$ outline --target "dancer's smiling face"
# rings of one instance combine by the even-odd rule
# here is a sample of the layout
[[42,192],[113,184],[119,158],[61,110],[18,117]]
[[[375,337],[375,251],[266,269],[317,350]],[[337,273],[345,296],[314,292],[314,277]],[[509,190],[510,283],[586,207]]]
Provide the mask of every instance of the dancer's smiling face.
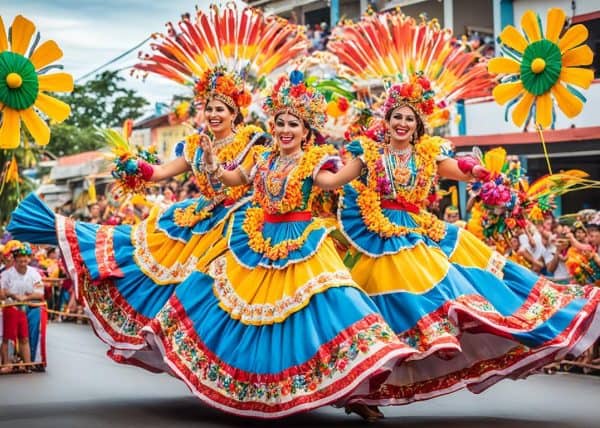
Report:
[[205,107],[204,114],[210,130],[216,135],[229,134],[233,128],[233,122],[235,118],[235,114],[230,107],[221,101],[213,98],[208,101]]
[[292,114],[286,112],[278,114],[275,118],[274,129],[275,137],[283,154],[290,154],[301,150],[302,141],[307,138],[309,132],[304,121]]
[[409,143],[411,140],[417,128],[418,123],[418,119],[416,114],[410,106],[400,106],[392,111],[390,115],[388,124],[390,132],[390,137],[391,141],[401,144]]

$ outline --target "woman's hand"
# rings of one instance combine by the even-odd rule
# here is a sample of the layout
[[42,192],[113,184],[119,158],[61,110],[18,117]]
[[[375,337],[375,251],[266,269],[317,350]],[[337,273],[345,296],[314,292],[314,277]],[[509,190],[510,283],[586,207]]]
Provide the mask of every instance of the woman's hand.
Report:
[[215,163],[215,159],[214,150],[213,144],[210,138],[205,134],[200,134],[200,145],[203,151],[203,155],[204,163],[212,169]]

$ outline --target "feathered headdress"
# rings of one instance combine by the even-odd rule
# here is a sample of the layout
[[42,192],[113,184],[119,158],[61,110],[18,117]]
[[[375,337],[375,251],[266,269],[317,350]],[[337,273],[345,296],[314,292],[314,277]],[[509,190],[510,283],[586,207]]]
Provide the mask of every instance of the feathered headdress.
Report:
[[168,33],[152,35],[158,42],[150,44],[155,53],[139,55],[142,62],[134,66],[135,69],[147,73],[155,73],[181,84],[195,86],[195,96],[202,99],[215,95],[222,101],[229,105],[234,104],[237,108],[247,106],[250,102],[247,86],[250,80],[255,81],[268,75],[281,66],[306,53],[308,42],[301,28],[275,16],[265,16],[261,11],[249,7],[239,10],[235,2],[231,2],[221,9],[214,4],[210,6],[208,14],[198,8],[195,19],[186,16],[176,25],[167,23]]
[[322,128],[327,118],[326,112],[327,104],[325,97],[314,88],[306,85],[303,73],[297,70],[293,70],[289,75],[282,75],[277,81],[263,103],[263,108],[265,112],[271,116],[275,116],[280,113],[284,112],[288,112],[306,121],[310,127],[318,130]]
[[428,124],[433,127],[442,125],[449,117],[444,108],[457,100],[490,95],[496,79],[487,71],[485,59],[465,41],[457,42],[450,29],[441,28],[437,20],[419,22],[397,11],[383,13],[366,15],[357,23],[347,22],[337,27],[328,45],[328,49],[338,56],[360,86],[369,86],[373,83],[408,81],[416,72],[429,81],[431,88],[435,91],[433,101],[436,106],[441,107],[440,114],[431,116]]

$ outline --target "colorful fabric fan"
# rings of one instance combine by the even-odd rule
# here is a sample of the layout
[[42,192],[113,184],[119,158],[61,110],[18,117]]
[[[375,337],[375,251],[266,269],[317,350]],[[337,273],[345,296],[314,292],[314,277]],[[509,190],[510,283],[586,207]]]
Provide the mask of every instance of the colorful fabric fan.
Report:
[[[70,114],[70,107],[63,102],[44,93],[48,91],[55,92],[72,92],[74,84],[72,76],[66,73],[45,74],[49,71],[63,66],[51,64],[61,58],[63,53],[56,43],[50,39],[40,44],[40,35],[34,24],[23,16],[17,15],[9,30],[10,44],[1,16],[0,20],[0,109],[1,115],[0,138],[0,149],[14,149],[19,146],[21,139],[21,119],[37,144],[46,146],[50,139],[50,128],[37,112],[40,111],[54,121],[62,123]],[[35,33],[34,43],[30,41]]]
[[150,44],[155,53],[141,55],[142,62],[133,67],[140,71],[158,74],[183,85],[194,85],[207,70],[213,70],[220,66],[235,74],[247,82],[249,78],[258,78],[268,75],[278,68],[307,52],[308,40],[299,26],[290,24],[287,20],[274,16],[265,16],[261,11],[248,7],[239,10],[235,2],[229,2],[223,9],[211,4],[209,14],[197,9],[195,20],[186,17],[175,26],[171,23],[167,24],[168,30],[167,34],[155,34],[154,38],[159,42]]
[[[335,29],[332,38],[328,44],[328,49],[340,58],[340,62],[346,66],[360,85],[368,85],[372,82],[387,80],[392,82],[409,80],[410,76],[420,73],[429,80],[436,94],[435,101],[436,105],[443,109],[451,103],[462,99],[489,95],[495,83],[495,79],[488,73],[484,59],[465,42],[457,43],[450,29],[442,29],[437,20],[416,22],[414,18],[406,16],[399,12],[394,11],[385,13],[364,16],[359,23],[345,22]],[[441,125],[443,121],[438,121],[437,126]]]
[[526,11],[521,21],[524,36],[514,27],[510,25],[503,29],[500,35],[501,47],[504,57],[493,58],[488,65],[489,72],[504,74],[503,83],[494,88],[493,95],[496,101],[502,105],[507,103],[506,114],[512,109],[512,120],[519,128],[531,117],[541,128],[549,128],[554,122],[556,117],[553,106],[553,100],[568,118],[576,117],[581,111],[586,98],[574,86],[587,89],[595,76],[591,69],[579,67],[589,65],[593,62],[593,52],[585,43],[588,36],[588,31],[585,26],[580,24],[572,26],[560,37],[565,22],[566,14],[561,9],[552,8],[548,10],[545,34],[539,16],[531,10]]

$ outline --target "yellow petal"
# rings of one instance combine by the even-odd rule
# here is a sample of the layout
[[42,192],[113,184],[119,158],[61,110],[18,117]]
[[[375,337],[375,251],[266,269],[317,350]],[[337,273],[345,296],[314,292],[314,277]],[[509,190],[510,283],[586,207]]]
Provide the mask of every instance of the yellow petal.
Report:
[[588,89],[594,79],[594,72],[590,69],[574,67],[564,67],[560,73],[559,80],[563,81],[570,84],[586,89]]
[[25,54],[35,30],[35,25],[30,21],[21,15],[15,17],[12,25],[11,36],[11,48],[13,52],[23,55]]
[[52,119],[57,122],[61,122],[65,120],[70,114],[70,109],[69,105],[55,98],[40,92],[34,104],[34,105]]
[[501,74],[509,74],[520,73],[520,63],[511,58],[505,57],[498,57],[491,59],[488,63],[488,70],[490,73]]
[[497,103],[502,105],[520,95],[524,90],[523,84],[520,80],[516,82],[512,82],[500,84],[496,86],[493,90],[493,96]]
[[18,111],[8,108],[3,109],[2,125],[0,128],[0,149],[14,149],[18,147],[20,143],[20,120]]
[[520,32],[512,25],[507,25],[502,31],[499,36],[501,40],[504,44],[522,54],[526,48],[528,44],[527,42]]
[[577,97],[570,92],[568,90],[566,87],[559,83],[553,86],[551,90],[554,97],[560,109],[567,117],[572,118],[578,115],[581,111],[583,107],[583,102]]
[[0,17],[0,52],[2,52],[8,50],[8,41],[7,39],[5,27],[1,15]]
[[528,92],[525,92],[521,100],[517,104],[512,113],[512,118],[514,123],[519,127],[523,125],[529,114],[535,97],[534,95]]
[[63,56],[63,52],[53,40],[48,40],[43,43],[37,47],[31,56],[30,59],[34,66],[36,70],[38,70],[46,66],[59,59]]
[[541,40],[541,29],[539,25],[538,18],[537,14],[531,10],[527,10],[522,17],[521,21],[521,25],[523,30],[527,36],[530,43]]
[[561,53],[565,53],[566,51],[575,47],[583,43],[587,40],[588,36],[588,31],[586,27],[580,23],[569,28],[562,38],[559,40],[558,45],[560,49]]
[[585,65],[590,65],[593,61],[593,52],[590,47],[586,44],[580,46],[565,52],[562,58],[562,62],[564,67]]
[[73,77],[67,73],[55,73],[57,74],[41,75],[38,77],[39,83],[39,90],[42,91],[67,92],[73,91],[74,85]]
[[559,8],[550,8],[547,14],[546,34],[546,38],[552,42],[556,43],[565,24],[565,20],[566,16],[563,10]]
[[552,100],[550,92],[546,92],[546,93],[542,95],[537,97],[536,102],[536,123],[540,125],[544,128],[548,128],[552,123]]
[[37,144],[40,145],[48,145],[50,138],[50,130],[46,123],[40,117],[34,110],[33,107],[27,109],[20,112],[22,120]]

